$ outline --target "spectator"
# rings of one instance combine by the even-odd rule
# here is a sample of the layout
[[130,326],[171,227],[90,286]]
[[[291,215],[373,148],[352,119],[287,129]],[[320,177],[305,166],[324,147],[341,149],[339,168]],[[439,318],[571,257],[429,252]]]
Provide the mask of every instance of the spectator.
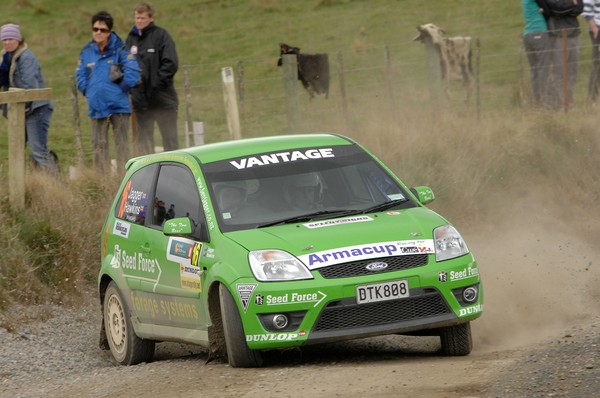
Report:
[[522,8],[525,21],[525,26],[523,40],[525,50],[530,67],[531,81],[531,104],[535,107],[541,107],[550,106],[548,93],[549,85],[550,67],[552,59],[550,49],[550,39],[548,34],[547,23],[542,10],[536,0],[522,0]]
[[[0,29],[0,38],[4,47],[0,54],[0,86],[2,90],[7,90],[11,87],[26,89],[35,89],[46,88],[40,65],[36,57],[29,49],[21,33],[19,25],[13,24],[5,24]],[[49,100],[39,100],[26,103],[25,125],[26,139],[30,148],[31,157],[35,165],[45,170],[56,173],[59,171],[54,158],[48,149],[48,132],[53,110],[53,106]],[[3,112],[6,117],[7,106],[3,104]]]
[[[91,120],[92,132],[93,159],[95,168],[100,171],[105,171],[108,165],[109,159],[108,127],[111,123],[114,134],[117,157],[117,168],[120,172],[124,172],[124,166],[130,155],[128,137],[129,121],[131,110],[128,94],[129,90],[136,85],[140,78],[139,67],[134,56],[130,54],[127,48],[117,34],[112,31],[113,25],[113,19],[111,15],[103,10],[92,16],[91,22],[93,34],[92,40],[84,46],[80,53],[79,62],[76,72],[78,89],[86,96],[88,104],[88,114]],[[120,79],[111,79],[111,65],[119,65],[122,75]]]
[[126,39],[126,43],[132,54],[136,55],[142,70],[142,80],[140,85],[132,90],[131,97],[137,125],[137,134],[135,138],[135,143],[137,154],[146,154],[154,152],[154,123],[157,123],[161,134],[164,151],[179,149],[177,130],[177,115],[178,99],[173,80],[178,68],[178,59],[175,44],[168,32],[154,23],[155,8],[151,3],[143,2],[137,4],[134,9],[134,26]]
[[583,0],[584,8],[582,14],[588,25],[588,29],[592,45],[592,64],[588,86],[588,98],[592,104],[596,103],[598,96],[600,84],[600,4],[600,0]]
[[167,220],[175,218],[175,205],[173,204],[171,204],[166,214],[165,220],[166,218]]
[[162,225],[164,221],[166,218],[167,212],[166,210],[164,201],[160,200],[157,198],[155,198],[155,220],[157,225]]

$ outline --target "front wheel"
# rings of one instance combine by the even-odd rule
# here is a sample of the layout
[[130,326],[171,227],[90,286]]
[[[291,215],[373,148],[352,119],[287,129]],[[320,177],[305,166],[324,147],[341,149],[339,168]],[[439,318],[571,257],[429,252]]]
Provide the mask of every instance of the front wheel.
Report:
[[143,362],[147,362],[151,361],[154,354],[155,345],[154,341],[139,338],[135,333],[131,324],[129,311],[126,303],[123,299],[115,283],[111,281],[105,293],[103,305],[103,312],[106,335],[111,353],[117,362],[123,365],[134,365]]
[[247,345],[242,323],[241,317],[236,304],[234,298],[225,286],[221,284],[219,287],[220,303],[227,353],[228,361],[231,367],[235,367],[250,368],[259,367],[263,364],[261,353],[256,350],[251,350]]
[[468,355],[472,349],[472,338],[470,324],[469,322],[455,326],[440,328],[440,335],[442,354],[448,356],[461,356]]

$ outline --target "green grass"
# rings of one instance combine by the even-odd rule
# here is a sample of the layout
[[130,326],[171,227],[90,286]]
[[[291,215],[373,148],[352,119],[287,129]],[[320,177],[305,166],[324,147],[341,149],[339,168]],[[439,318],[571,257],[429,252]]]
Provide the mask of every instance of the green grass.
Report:
[[[438,199],[431,206],[460,226],[499,222],[521,200],[538,202],[545,208],[559,205],[566,216],[599,215],[598,159],[597,114],[585,106],[590,47],[586,34],[581,37],[580,76],[576,90],[577,113],[530,112],[521,99],[526,98],[528,74],[521,48],[522,17],[519,2],[388,0],[212,0],[199,1],[157,0],[157,24],[169,29],[177,44],[181,68],[175,79],[181,102],[179,113],[180,143],[184,143],[185,106],[184,71],[189,73],[191,92],[190,110],[193,120],[204,121],[205,143],[228,139],[220,72],[222,67],[233,66],[237,74],[243,70],[242,136],[249,137],[287,133],[286,102],[281,68],[276,67],[280,41],[294,45],[309,53],[328,53],[331,67],[330,97],[310,100],[298,82],[300,123],[296,132],[330,131],[345,134],[358,140],[389,165],[408,185],[431,185]],[[100,263],[99,248],[102,223],[119,180],[85,171],[80,180],[55,182],[28,170],[26,211],[16,215],[8,204],[7,122],[0,123],[0,310],[12,302],[74,301],[80,293],[92,286]],[[69,0],[3,0],[0,4],[0,23],[19,23],[30,47],[40,60],[47,83],[53,89],[55,109],[48,143],[59,155],[63,175],[78,161],[70,84],[82,46],[90,39],[90,16],[100,9],[97,2]],[[464,104],[461,85],[452,85],[452,101],[430,96],[425,47],[411,39],[416,35],[416,25],[431,22],[443,28],[450,36],[467,35],[480,40],[481,113]],[[117,33],[124,38],[131,25],[132,4],[106,0],[100,6],[115,16]],[[79,112],[86,165],[90,164],[90,134],[85,100],[79,95]],[[344,116],[337,58],[343,56],[349,117]],[[387,74],[386,48],[391,74]]]
[[[237,67],[241,61],[244,69],[244,107],[242,111],[242,130],[244,136],[279,134],[286,129],[285,97],[281,70],[276,66],[279,42],[286,42],[300,47],[305,52],[325,52],[329,54],[332,80],[329,100],[319,98],[310,103],[304,90],[300,88],[300,110],[304,124],[301,131],[346,128],[340,117],[341,99],[337,68],[337,53],[343,54],[349,107],[357,115],[374,100],[388,95],[383,76],[386,68],[385,47],[389,49],[394,89],[399,106],[426,106],[428,99],[420,93],[427,84],[424,45],[412,41],[418,24],[432,22],[444,28],[449,35],[469,35],[481,40],[482,89],[483,105],[490,109],[513,102],[515,86],[519,82],[520,32],[522,28],[520,5],[516,2],[500,2],[491,9],[487,3],[462,0],[436,3],[425,7],[420,0],[379,0],[375,1],[347,0],[318,1],[314,0],[246,0],[166,1],[154,1],[158,11],[157,23],[170,31],[177,44],[181,68],[175,80],[180,94],[180,142],[184,143],[186,108],[185,104],[183,70],[189,70],[191,88],[191,118],[204,122],[206,143],[230,138],[226,125],[220,69],[225,66]],[[55,110],[50,133],[50,145],[60,156],[62,165],[75,164],[77,157],[70,80],[74,73],[80,49],[91,39],[90,18],[100,7],[112,13],[115,19],[115,30],[123,39],[131,27],[132,19],[131,5],[112,0],[103,2],[44,0],[4,0],[0,6],[0,23],[13,22],[19,24],[30,47],[40,60],[47,83],[53,89]],[[81,126],[86,162],[90,163],[90,132],[85,99],[79,96]],[[7,159],[6,123],[0,123],[0,159]]]

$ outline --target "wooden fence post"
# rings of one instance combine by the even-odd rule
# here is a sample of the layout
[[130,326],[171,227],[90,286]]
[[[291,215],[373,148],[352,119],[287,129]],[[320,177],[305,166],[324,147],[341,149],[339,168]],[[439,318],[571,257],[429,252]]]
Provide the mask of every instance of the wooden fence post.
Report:
[[72,76],[70,80],[71,80],[71,97],[72,103],[73,121],[75,130],[75,134],[76,144],[78,155],[78,163],[80,167],[84,167],[84,154],[82,142],[81,127],[79,113],[79,108],[77,86],[75,76]]
[[285,54],[281,56],[282,62],[284,84],[286,96],[287,110],[288,130],[290,133],[297,132],[299,121],[298,96],[297,84],[298,84],[297,56],[294,54]]
[[189,69],[185,67],[183,72],[184,76],[184,87],[185,109],[186,122],[185,135],[185,143],[186,147],[189,147],[191,142],[193,142],[192,136],[194,131],[192,118],[191,113],[191,91],[189,73]]
[[19,210],[25,208],[25,103],[32,101],[50,99],[52,94],[52,89],[48,88],[26,90],[13,88],[8,91],[0,92],[0,104],[8,104],[9,166],[9,199],[12,209]]
[[350,123],[348,111],[347,97],[346,90],[344,68],[342,51],[337,51],[337,62],[339,79],[341,99],[342,99],[342,108],[347,130],[350,130]]
[[440,65],[440,56],[430,37],[426,37],[424,41],[427,53],[428,80],[429,82],[430,100],[437,102],[441,96],[442,88],[442,83]]
[[239,61],[237,67],[237,77],[238,75],[237,84],[237,89],[239,100],[239,104],[240,114],[243,120],[244,114],[244,104],[245,96],[244,73],[244,66],[243,61]]
[[569,84],[569,73],[568,56],[567,33],[566,29],[562,29],[561,34],[562,32],[562,72],[563,88],[564,112],[567,113],[569,109],[570,104],[569,91],[570,93]]
[[481,51],[480,48],[480,40],[478,37],[476,40],[476,65],[475,69],[476,91],[476,104],[477,120],[480,120],[481,107],[480,82],[480,55]]
[[389,94],[390,95],[391,105],[394,112],[397,108],[394,90],[394,83],[392,73],[392,67],[390,50],[387,44],[384,49],[385,54],[386,68],[386,79],[385,79]]
[[227,121],[228,126],[231,137],[236,140],[241,138],[240,124],[236,90],[235,86],[233,69],[230,67],[226,67],[221,70],[223,84],[224,100],[226,109]]

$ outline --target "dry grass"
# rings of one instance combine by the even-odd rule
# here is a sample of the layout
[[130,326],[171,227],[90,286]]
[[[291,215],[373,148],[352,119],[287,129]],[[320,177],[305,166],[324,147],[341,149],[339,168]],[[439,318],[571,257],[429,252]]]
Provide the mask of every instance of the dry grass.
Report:
[[[404,109],[391,117],[378,106],[357,117],[357,124],[349,135],[365,146],[381,159],[410,186],[427,185],[432,187],[438,199],[430,206],[461,228],[494,224],[518,213],[516,208],[528,204],[537,209],[552,209],[551,215],[565,223],[597,219],[600,214],[600,185],[597,175],[600,165],[600,138],[596,132],[594,113],[562,114],[539,112],[497,112],[483,115],[479,120],[471,113],[458,114],[453,109]],[[26,210],[17,214],[8,207],[7,181],[0,181],[2,195],[0,217],[0,252],[0,309],[10,303],[73,302],[84,291],[94,286],[100,262],[100,232],[107,211],[119,182],[88,172],[76,181],[57,180],[40,173],[28,172]]]
[[0,231],[2,255],[0,261],[0,309],[14,302],[28,304],[51,302],[69,304],[77,301],[79,294],[93,286],[99,266],[100,229],[116,188],[117,181],[103,178],[92,172],[87,172],[76,181],[69,182],[54,178],[40,172],[29,170],[26,181],[26,209],[17,213],[9,207],[6,181],[1,181],[3,195],[1,204],[0,221],[3,227]]

